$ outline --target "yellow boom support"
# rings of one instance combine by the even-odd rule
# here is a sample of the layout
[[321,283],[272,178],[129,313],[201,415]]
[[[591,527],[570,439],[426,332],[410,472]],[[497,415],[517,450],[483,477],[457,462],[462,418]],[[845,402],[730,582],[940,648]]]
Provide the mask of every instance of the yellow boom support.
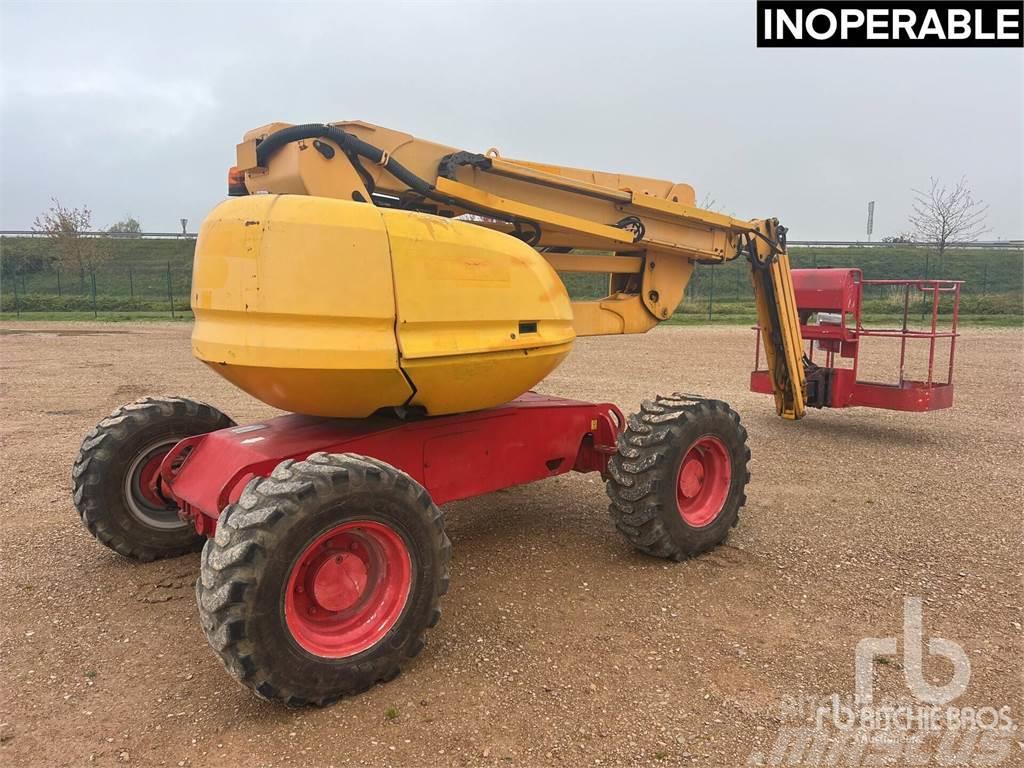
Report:
[[[805,389],[802,347],[783,229],[776,220],[742,220],[696,207],[692,186],[660,180],[501,158],[496,149],[477,155],[363,122],[295,126],[276,122],[248,132],[238,146],[231,193],[248,197],[223,204],[205,223],[197,247],[194,304],[196,314],[195,353],[235,383],[275,406],[325,415],[361,416],[385,405],[420,405],[433,414],[493,406],[540,381],[568,353],[574,335],[641,333],[673,315],[696,264],[748,258],[779,414],[795,420],[805,413]],[[608,273],[608,296],[596,301],[570,301],[555,272]],[[339,391],[355,404],[338,409]],[[282,202],[303,195],[310,204]]]

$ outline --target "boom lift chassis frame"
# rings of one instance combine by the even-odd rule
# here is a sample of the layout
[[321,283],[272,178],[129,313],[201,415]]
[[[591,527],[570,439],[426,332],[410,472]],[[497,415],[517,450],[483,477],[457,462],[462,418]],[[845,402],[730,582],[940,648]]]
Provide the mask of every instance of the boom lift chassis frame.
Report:
[[203,549],[196,595],[203,632],[229,672],[261,697],[291,706],[324,705],[392,678],[424,647],[426,631],[440,619],[440,597],[448,590],[450,545],[438,505],[572,472],[598,472],[607,484],[610,517],[618,530],[638,551],[676,561],[705,552],[723,541],[736,524],[749,478],[747,436],[738,415],[721,401],[680,394],[648,400],[628,419],[614,404],[584,402],[528,392],[512,401],[488,410],[430,417],[389,412],[366,419],[340,419],[288,414],[240,427],[210,405],[184,398],[145,398],[117,409],[86,436],[73,470],[74,498],[83,521],[96,538],[122,555],[145,561]]
[[182,515],[191,521],[200,535],[213,536],[222,510],[238,500],[249,480],[270,475],[274,468],[287,459],[302,460],[316,452],[370,456],[393,466],[419,482],[438,505],[574,471],[597,472],[607,478],[607,461],[616,451],[616,440],[626,422],[618,406],[608,403],[591,403],[540,395],[530,392],[505,405],[483,411],[409,421],[385,417],[366,419],[332,419],[289,414],[246,426],[233,427],[180,441],[164,458],[152,489],[178,504]]

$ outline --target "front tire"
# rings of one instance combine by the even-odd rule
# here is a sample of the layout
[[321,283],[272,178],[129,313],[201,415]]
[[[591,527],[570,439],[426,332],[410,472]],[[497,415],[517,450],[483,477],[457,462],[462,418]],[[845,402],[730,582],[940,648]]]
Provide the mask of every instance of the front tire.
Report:
[[703,553],[722,542],[737,523],[740,508],[746,503],[745,488],[750,476],[747,467],[750,456],[746,433],[738,415],[725,402],[677,394],[643,402],[640,413],[629,416],[627,427],[618,438],[618,453],[609,460],[607,490],[611,500],[610,515],[617,528],[635,548],[652,556],[680,560]]
[[439,598],[448,590],[450,545],[441,513],[421,484],[389,464],[361,455],[315,453],[302,462],[284,460],[269,477],[250,480],[240,499],[220,516],[216,536],[204,547],[196,592],[201,621],[207,638],[231,674],[260,697],[294,707],[308,705],[323,706],[398,676],[402,666],[425,647],[425,631],[440,619]]
[[161,558],[178,556],[201,549],[204,540],[189,522],[178,517],[178,506],[160,496],[153,483],[162,459],[182,439],[234,426],[233,420],[208,404],[184,398],[166,397],[147,397],[121,407],[100,422],[84,439],[72,471],[74,503],[85,526],[97,540],[122,556],[146,562]]

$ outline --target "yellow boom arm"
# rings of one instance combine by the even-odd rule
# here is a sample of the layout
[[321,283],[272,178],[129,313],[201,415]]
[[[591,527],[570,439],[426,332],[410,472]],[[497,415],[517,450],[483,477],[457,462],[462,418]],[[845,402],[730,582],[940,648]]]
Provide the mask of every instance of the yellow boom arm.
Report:
[[237,148],[237,167],[232,170],[232,194],[289,193],[341,199],[455,217],[526,240],[559,272],[608,273],[608,296],[596,301],[573,301],[573,325],[577,335],[641,333],[670,317],[680,303],[696,263],[717,263],[741,257],[749,259],[759,321],[774,383],[777,411],[787,419],[804,416],[806,395],[801,340],[783,228],[774,219],[742,220],[696,207],[693,188],[687,184],[503,158],[494,148],[482,155],[415,138],[408,134],[358,121],[297,126],[278,122],[249,131]]

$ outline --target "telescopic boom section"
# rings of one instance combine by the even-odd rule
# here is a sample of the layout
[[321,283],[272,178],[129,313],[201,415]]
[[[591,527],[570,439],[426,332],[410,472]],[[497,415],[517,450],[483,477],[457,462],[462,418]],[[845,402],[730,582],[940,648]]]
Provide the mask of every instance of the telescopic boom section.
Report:
[[714,264],[740,257],[749,259],[757,307],[779,414],[792,420],[804,416],[805,388],[802,346],[783,228],[774,220],[742,220],[696,207],[693,187],[668,181],[502,158],[494,148],[482,155],[423,140],[401,132],[358,121],[329,124],[293,125],[275,122],[249,132],[237,149],[237,166],[230,175],[231,194],[286,193],[326,197],[455,217],[520,238],[540,252],[556,271],[609,274],[608,295],[596,301],[573,301],[573,323],[577,335],[642,333],[671,316],[681,301],[696,263]]

